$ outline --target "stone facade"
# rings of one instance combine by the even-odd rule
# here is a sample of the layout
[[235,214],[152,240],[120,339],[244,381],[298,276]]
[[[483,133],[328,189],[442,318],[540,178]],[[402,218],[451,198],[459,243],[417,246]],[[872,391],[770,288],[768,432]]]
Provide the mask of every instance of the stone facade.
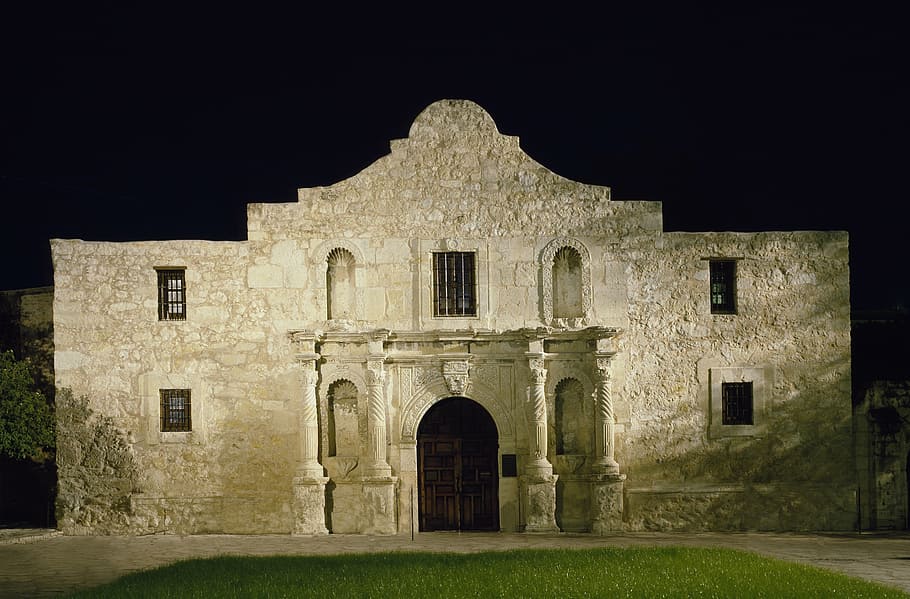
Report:
[[[665,233],[659,202],[610,200],[610,189],[566,180],[533,160],[475,103],[447,100],[432,104],[416,118],[406,139],[392,141],[390,153],[351,178],[326,187],[299,189],[297,203],[249,205],[247,242],[173,241],[116,243],[52,240],[56,379],[120,431],[131,456],[129,497],[85,522],[77,505],[59,506],[66,533],[402,533],[424,529],[430,511],[447,518],[443,487],[431,484],[427,416],[449,398],[467,398],[481,407],[496,429],[494,468],[478,468],[493,510],[483,526],[510,531],[721,530],[849,530],[855,523],[855,474],[852,470],[848,240],[844,232]],[[179,270],[185,275],[185,320],[162,320],[156,269]],[[736,313],[712,313],[710,296],[712,259],[735,262]],[[160,389],[191,390],[192,427],[185,432],[162,432]],[[740,383],[748,386],[748,418],[724,425],[721,394]],[[467,485],[457,471],[454,527],[471,529]],[[472,291],[451,305],[457,315],[439,315],[447,282]],[[439,259],[467,257],[455,275]],[[458,460],[467,460],[469,440],[458,438]]]

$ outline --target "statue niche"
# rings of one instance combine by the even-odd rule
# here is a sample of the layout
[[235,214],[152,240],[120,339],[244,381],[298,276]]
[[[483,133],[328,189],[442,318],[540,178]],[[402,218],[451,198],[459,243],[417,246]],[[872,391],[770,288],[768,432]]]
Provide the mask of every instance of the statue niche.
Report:
[[330,386],[327,395],[328,402],[327,411],[328,421],[327,432],[328,440],[327,455],[331,457],[337,456],[354,457],[359,455],[359,441],[360,443],[358,416],[358,392],[356,386],[351,382],[345,379],[339,379]]
[[584,386],[576,378],[566,378],[559,382],[555,390],[556,448],[556,454],[567,455],[585,455],[591,452],[591,438],[590,429],[591,415],[586,413]]
[[558,238],[549,242],[541,251],[541,313],[544,323],[559,328],[577,328],[585,326],[590,321],[593,304],[593,298],[591,278],[591,260],[589,251],[580,241],[569,238]]
[[579,252],[574,248],[566,246],[562,248],[555,254],[552,268],[553,272],[552,278],[553,284],[553,318],[579,318],[584,316],[583,297],[582,261]]
[[327,289],[327,319],[332,320],[355,320],[355,258],[348,250],[341,248],[335,248],[328,254],[327,259],[326,285]]

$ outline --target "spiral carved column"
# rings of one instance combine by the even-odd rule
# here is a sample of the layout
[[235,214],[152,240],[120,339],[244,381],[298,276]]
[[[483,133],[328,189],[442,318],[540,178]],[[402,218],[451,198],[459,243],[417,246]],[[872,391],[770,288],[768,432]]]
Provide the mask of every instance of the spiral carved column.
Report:
[[613,357],[595,357],[595,368],[597,375],[595,398],[595,408],[596,412],[595,425],[596,453],[594,465],[595,472],[601,474],[619,474],[619,466],[614,456],[614,445],[615,425],[612,396],[612,377],[610,364]]
[[299,413],[299,423],[300,437],[298,457],[297,476],[312,477],[323,477],[323,468],[318,459],[318,444],[319,436],[317,416],[316,393],[316,387],[318,375],[315,369],[315,361],[306,359],[303,363],[303,394],[302,403]]
[[525,532],[559,532],[555,519],[556,511],[556,487],[557,475],[553,474],[553,467],[547,458],[548,446],[548,429],[545,387],[547,374],[541,340],[533,340],[530,344],[531,351],[526,355],[529,361],[530,377],[527,389],[528,407],[528,434],[529,455],[528,463],[521,478],[521,498]]
[[530,384],[528,388],[529,414],[530,418],[529,427],[529,439],[530,459],[528,470],[538,474],[552,474],[552,464],[547,460],[548,442],[548,429],[545,388],[547,373],[543,358],[530,358],[529,363],[531,374]]
[[319,535],[328,533],[325,523],[325,487],[329,479],[324,476],[324,470],[318,459],[318,443],[319,435],[317,415],[316,390],[318,379],[316,364],[319,356],[315,351],[315,334],[300,331],[292,334],[292,340],[299,345],[302,352],[297,354],[297,360],[302,370],[302,392],[297,409],[299,430],[298,456],[293,485],[293,503],[294,525],[292,533],[296,535]]
[[384,363],[386,358],[385,343],[390,331],[383,329],[367,332],[364,337],[369,351],[366,362],[366,383],[368,395],[367,414],[367,444],[364,459],[363,475],[361,479],[361,492],[364,509],[360,519],[360,532],[368,534],[395,534],[398,530],[398,518],[397,477],[393,476],[387,457],[386,420],[388,398],[386,394],[385,382],[387,374]]
[[386,424],[385,417],[386,411],[384,391],[385,372],[381,358],[367,361],[367,387],[369,395],[367,424],[368,454],[367,476],[376,477],[387,477],[391,475],[391,469],[386,460]]
[[604,534],[623,529],[623,488],[625,475],[619,473],[620,469],[614,455],[615,422],[613,405],[612,372],[611,364],[614,354],[610,347],[610,339],[598,341],[598,346],[606,346],[594,354],[594,368],[596,375],[595,406],[596,416],[595,420],[596,454],[592,468],[591,499],[591,531],[596,534]]

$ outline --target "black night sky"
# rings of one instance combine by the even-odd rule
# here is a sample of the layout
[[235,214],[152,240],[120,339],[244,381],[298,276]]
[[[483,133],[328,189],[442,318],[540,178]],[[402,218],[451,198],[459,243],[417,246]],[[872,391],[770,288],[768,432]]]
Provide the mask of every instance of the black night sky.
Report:
[[662,200],[666,231],[844,229],[850,232],[854,309],[910,307],[905,187],[899,177],[908,164],[907,38],[899,13],[866,8],[813,10],[791,6],[786,9],[629,9],[582,15],[531,14],[530,4],[516,13],[446,5],[436,8],[453,13],[396,19],[386,14],[358,14],[354,5],[329,12],[202,11],[81,6],[60,10],[36,2],[1,17],[0,186],[3,267],[0,290],[52,284],[49,237],[120,241],[150,239],[244,240],[247,202],[294,202],[297,187],[327,185],[354,174],[387,152],[389,139],[406,137],[411,120],[428,104],[440,98],[467,98],[486,108],[504,134],[520,136],[522,148],[549,169],[574,180],[611,186],[614,199]]

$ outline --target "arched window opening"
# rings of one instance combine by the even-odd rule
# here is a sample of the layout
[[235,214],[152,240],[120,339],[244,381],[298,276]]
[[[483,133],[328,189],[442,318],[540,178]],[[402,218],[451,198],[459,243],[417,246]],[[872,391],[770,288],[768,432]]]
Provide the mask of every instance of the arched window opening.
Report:
[[327,294],[327,319],[350,320],[355,318],[354,308],[355,302],[355,258],[348,250],[341,248],[335,248],[327,256],[327,270],[326,274]]
[[346,379],[342,379],[331,384],[327,396],[327,443],[328,441],[327,456],[357,456],[359,452],[358,416],[357,405],[358,392],[355,385]]
[[585,430],[587,421],[584,415],[584,387],[577,379],[568,378],[559,382],[555,389],[556,449],[556,454],[583,454],[587,453]]
[[578,318],[584,316],[583,299],[583,285],[582,260],[578,251],[574,248],[566,246],[559,249],[555,254],[552,268],[553,294],[553,318]]

